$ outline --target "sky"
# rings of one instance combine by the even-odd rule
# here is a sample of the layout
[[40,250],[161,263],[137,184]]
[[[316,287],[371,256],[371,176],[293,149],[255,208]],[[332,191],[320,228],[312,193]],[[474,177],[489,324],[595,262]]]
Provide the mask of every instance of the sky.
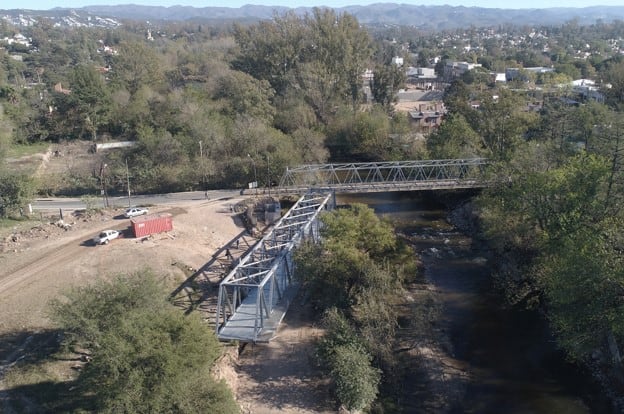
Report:
[[624,0],[525,0],[521,2],[510,2],[506,0],[401,0],[390,1],[378,0],[257,0],[115,0],[23,0],[7,4],[2,0],[4,4],[0,4],[0,9],[11,9],[18,8],[23,9],[46,10],[57,7],[70,8],[74,7],[78,8],[90,5],[108,5],[131,4],[158,6],[169,6],[178,5],[198,7],[230,7],[237,8],[246,4],[295,7],[303,6],[310,7],[318,6],[341,7],[355,5],[367,5],[377,3],[391,3],[434,6],[435,5],[444,5],[474,7],[523,9],[553,7],[583,7],[599,5],[612,6],[624,6]]

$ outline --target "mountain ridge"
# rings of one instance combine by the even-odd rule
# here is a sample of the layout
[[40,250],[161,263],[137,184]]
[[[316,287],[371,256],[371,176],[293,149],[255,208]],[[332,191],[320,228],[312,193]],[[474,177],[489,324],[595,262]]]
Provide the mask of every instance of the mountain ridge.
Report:
[[[518,25],[555,25],[574,20],[583,25],[593,24],[599,21],[608,22],[624,19],[624,6],[592,6],[581,8],[568,7],[517,9],[509,9],[457,6],[434,6],[391,3],[378,3],[369,5],[357,5],[332,8],[339,13],[345,12],[355,16],[361,24],[370,25],[380,24],[410,26],[433,30],[439,30],[470,27],[485,27],[509,24]],[[0,10],[0,13],[11,16],[16,14],[45,17],[52,16],[57,17],[64,13],[79,12],[115,19],[162,21],[213,20],[259,20],[272,18],[276,13],[281,14],[291,12],[300,15],[311,12],[314,7],[303,7],[291,8],[283,6],[266,6],[249,4],[238,8],[228,7],[160,6],[147,6],[131,4],[124,4],[113,6],[88,6],[80,8],[57,7],[48,11],[19,9]]]

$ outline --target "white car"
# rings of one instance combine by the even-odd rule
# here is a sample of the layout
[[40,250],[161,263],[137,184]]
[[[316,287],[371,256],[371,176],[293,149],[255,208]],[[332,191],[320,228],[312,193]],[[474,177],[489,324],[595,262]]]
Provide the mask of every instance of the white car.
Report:
[[120,235],[119,231],[115,230],[105,230],[101,232],[95,237],[94,236],[93,242],[97,245],[107,244],[112,240],[118,238]]
[[128,208],[125,212],[124,215],[126,218],[130,218],[142,215],[146,215],[150,212],[147,208],[139,207],[130,207],[132,208]]

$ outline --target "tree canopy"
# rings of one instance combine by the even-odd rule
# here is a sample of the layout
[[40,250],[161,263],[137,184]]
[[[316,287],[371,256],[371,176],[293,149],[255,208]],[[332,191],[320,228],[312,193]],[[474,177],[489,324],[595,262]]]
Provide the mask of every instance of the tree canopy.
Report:
[[84,399],[90,403],[97,412],[114,413],[143,413],[166,412],[189,413],[205,412],[238,413],[238,408],[225,384],[212,378],[210,370],[222,350],[213,332],[207,328],[196,314],[185,315],[166,301],[162,288],[155,277],[147,271],[130,275],[116,277],[109,282],[97,282],[90,286],[76,288],[68,292],[65,299],[52,302],[52,316],[66,334],[65,341],[66,346],[84,350],[90,354],[90,360],[80,372],[77,382]]

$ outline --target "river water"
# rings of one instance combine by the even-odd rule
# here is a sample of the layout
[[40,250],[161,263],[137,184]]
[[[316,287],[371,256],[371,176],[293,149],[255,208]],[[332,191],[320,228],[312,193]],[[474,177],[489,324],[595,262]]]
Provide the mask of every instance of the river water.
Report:
[[[415,248],[422,255],[425,282],[431,285],[441,303],[440,326],[449,342],[448,357],[466,373],[453,387],[452,398],[436,409],[417,401],[418,392],[410,392],[410,389],[422,389],[424,384],[407,384],[403,387],[407,403],[401,404],[404,412],[450,412],[455,413],[560,414],[610,413],[608,404],[588,378],[568,363],[556,348],[545,321],[537,313],[506,306],[492,285],[491,272],[484,257],[485,252],[475,245],[470,238],[448,223],[446,208],[424,193],[382,193],[342,196],[337,197],[338,204],[363,203],[374,209],[378,215],[390,218],[401,232],[413,236]],[[409,380],[419,382],[419,375],[411,375]],[[429,392],[440,392],[438,387]]]

